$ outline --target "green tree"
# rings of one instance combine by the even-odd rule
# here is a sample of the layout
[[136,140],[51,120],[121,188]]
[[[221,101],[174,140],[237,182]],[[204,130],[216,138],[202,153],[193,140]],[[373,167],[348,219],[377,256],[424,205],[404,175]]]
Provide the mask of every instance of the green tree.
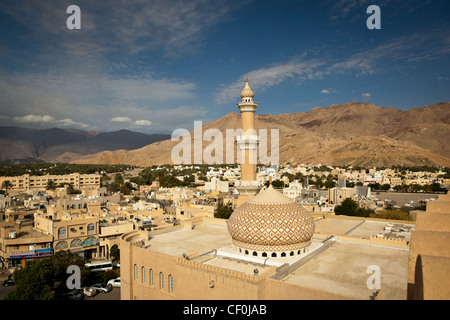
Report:
[[369,217],[370,215],[375,213],[374,210],[362,208],[352,199],[350,198],[346,198],[341,204],[341,205],[336,206],[334,211],[336,215],[361,216],[359,217]]
[[2,189],[4,189],[6,194],[8,194],[8,190],[12,188],[13,186],[12,182],[8,180],[7,180],[3,181],[3,182],[1,186]]
[[120,185],[124,183],[124,179],[122,175],[123,174],[117,173],[119,174],[116,174],[114,178],[114,182],[115,182]]
[[46,190],[55,190],[57,187],[56,183],[52,180],[50,180],[52,179],[48,180],[46,188]]
[[52,260],[48,258],[29,261],[24,268],[14,270],[14,277],[16,286],[14,290],[5,297],[5,300],[50,300],[54,299],[54,292],[53,290],[55,267],[52,262]]
[[330,188],[334,188],[336,186],[336,182],[332,180],[327,179],[324,184],[325,188],[330,189]]
[[267,187],[271,184],[272,184],[272,187],[276,189],[284,188],[285,186],[284,181],[278,179],[276,180],[275,180],[270,183],[270,181],[266,181],[265,184],[266,188]]
[[117,244],[116,244],[112,246],[110,250],[110,256],[114,257],[115,259],[119,259],[120,261],[120,250]]
[[53,300],[62,290],[66,290],[66,281],[68,277],[67,268],[71,265],[76,265],[80,267],[81,275],[81,286],[86,285],[92,277],[92,273],[84,265],[84,261],[80,256],[73,253],[68,250],[61,250],[51,257],[40,258],[27,262],[24,268],[14,270],[14,277],[16,285],[14,290],[5,297],[5,300]]
[[358,205],[354,200],[350,198],[345,198],[341,204],[342,205],[337,205],[334,210],[335,214],[338,215],[343,215],[354,216],[359,206]]
[[232,203],[230,201],[225,204],[223,202],[223,198],[219,198],[218,200],[217,207],[215,211],[214,216],[216,218],[224,219],[228,219],[234,211],[232,207]]
[[409,212],[408,212],[401,210],[389,210],[385,209],[387,210],[381,210],[370,216],[377,218],[385,219],[404,220],[411,220],[411,216],[410,216]]

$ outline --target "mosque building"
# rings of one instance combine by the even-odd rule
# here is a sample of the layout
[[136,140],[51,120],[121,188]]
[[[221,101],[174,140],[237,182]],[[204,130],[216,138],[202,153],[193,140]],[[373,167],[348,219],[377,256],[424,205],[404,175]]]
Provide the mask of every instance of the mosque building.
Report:
[[[409,237],[392,239],[379,236],[387,221],[373,221],[351,217],[341,217],[312,214],[295,201],[285,196],[271,186],[264,188],[256,181],[256,163],[250,161],[255,155],[258,143],[255,127],[255,111],[258,105],[253,101],[254,95],[247,81],[241,94],[242,102],[237,104],[241,114],[243,134],[237,137],[237,145],[242,152],[241,180],[236,182],[239,198],[238,205],[228,220],[208,217],[181,217],[179,225],[152,231],[136,230],[122,235],[120,241],[121,285],[121,300],[146,300],[169,299],[191,300],[216,299],[226,300],[303,299],[368,299],[375,297],[382,299],[402,299],[406,297],[408,269]],[[367,284],[367,267],[377,265],[382,271],[382,287],[374,289]]]
[[314,232],[314,222],[312,217],[301,205],[277,191],[271,186],[254,196],[262,186],[256,179],[256,162],[258,139],[255,129],[255,113],[258,103],[253,101],[254,94],[250,87],[246,77],[246,84],[240,95],[243,101],[237,104],[241,114],[241,119],[243,135],[237,137],[237,143],[242,155],[241,168],[241,179],[235,183],[239,193],[238,206],[231,216],[228,221],[228,230],[232,238],[233,243],[241,253],[264,257],[277,257],[294,256],[306,251]]

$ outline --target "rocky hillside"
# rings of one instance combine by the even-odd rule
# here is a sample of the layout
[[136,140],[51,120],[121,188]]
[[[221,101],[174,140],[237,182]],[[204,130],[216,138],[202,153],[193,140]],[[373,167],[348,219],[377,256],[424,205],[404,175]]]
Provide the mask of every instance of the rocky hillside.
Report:
[[[450,102],[445,102],[425,107],[415,108],[407,111],[376,106],[372,104],[354,102],[322,108],[317,107],[308,112],[273,115],[256,115],[256,129],[279,129],[280,155],[280,163],[339,165],[382,166],[403,165],[407,166],[420,165],[450,165]],[[171,163],[171,151],[179,142],[167,140],[157,142],[135,150],[122,150],[103,152],[77,160],[76,163],[94,163],[127,164],[147,166],[157,164]],[[210,128],[217,128],[225,135],[226,129],[240,129],[240,113],[231,113],[226,116],[203,126],[203,132]],[[203,142],[204,148],[211,142]]]

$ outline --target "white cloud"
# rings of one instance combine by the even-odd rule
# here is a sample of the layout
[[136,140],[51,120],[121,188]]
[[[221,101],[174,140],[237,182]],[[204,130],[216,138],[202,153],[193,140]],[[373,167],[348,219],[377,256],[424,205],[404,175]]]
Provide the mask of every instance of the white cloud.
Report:
[[132,121],[129,117],[125,117],[121,116],[123,117],[115,117],[111,118],[111,121],[114,122],[128,122]]
[[72,128],[85,129],[89,127],[89,125],[79,122],[73,120],[69,118],[65,118],[67,119],[58,120],[56,121],[56,125],[63,127],[68,127]]
[[47,115],[41,115],[27,114],[29,115],[21,116],[17,116],[12,118],[13,121],[20,123],[52,123],[56,120],[53,116]]
[[313,60],[307,61],[301,58],[296,57],[287,62],[275,64],[248,72],[233,83],[224,88],[220,89],[215,99],[217,103],[225,103],[238,97],[243,88],[244,80],[247,75],[249,79],[249,84],[252,89],[264,90],[269,87],[283,82],[289,79],[294,79],[297,81],[303,81],[307,79],[312,79],[320,77],[321,73],[318,71],[318,67],[324,64],[324,63]]
[[[335,57],[331,58],[309,59],[305,55],[301,57],[296,57],[290,60],[273,64],[250,71],[240,76],[235,82],[222,86],[216,94],[215,101],[220,104],[235,100],[243,89],[244,79],[248,75],[250,87],[254,90],[263,91],[272,86],[291,80],[301,83],[307,80],[320,79],[328,75],[349,74],[357,76],[371,75],[389,70],[387,64],[393,61],[404,63],[415,63],[419,61],[429,61],[447,56],[450,52],[446,36],[450,31],[449,27],[441,27],[429,32],[423,32],[399,37],[367,49],[360,51],[336,61]],[[358,5],[355,0],[342,0],[338,5],[343,8],[347,3],[350,8],[346,12]],[[333,89],[322,89],[321,94],[336,93]],[[437,49],[436,43],[441,44]]]
[[321,90],[321,93],[324,94],[333,94],[337,92],[336,90],[329,88],[330,89],[325,89]]
[[24,116],[17,116],[12,118],[12,121],[24,124],[36,124],[53,125],[61,127],[68,127],[81,129],[85,129],[89,127],[88,125],[80,122],[75,121],[69,118],[58,120],[53,117],[54,116],[48,115],[39,115],[29,114]]
[[69,4],[64,0],[56,0],[45,2],[4,0],[0,5],[0,9],[31,30],[36,30],[35,35],[45,42],[49,41],[60,44],[51,49],[62,49],[71,54],[71,59],[75,56],[79,58],[93,57],[99,53],[121,50],[134,54],[144,51],[163,50],[167,56],[176,56],[188,52],[194,52],[200,46],[212,27],[228,19],[231,11],[240,9],[243,5],[241,1],[219,0],[214,1],[202,0],[192,0],[188,1],[180,0],[149,0],[145,1],[111,0],[106,4],[102,1],[78,0],[76,4],[81,8],[81,30],[82,36],[72,35],[67,29],[65,21],[67,17],[65,10]]
[[362,96],[363,99],[370,99],[371,98],[371,94],[369,93],[363,93]]
[[137,126],[149,126],[153,123],[151,121],[147,120],[138,120],[134,121],[134,124]]

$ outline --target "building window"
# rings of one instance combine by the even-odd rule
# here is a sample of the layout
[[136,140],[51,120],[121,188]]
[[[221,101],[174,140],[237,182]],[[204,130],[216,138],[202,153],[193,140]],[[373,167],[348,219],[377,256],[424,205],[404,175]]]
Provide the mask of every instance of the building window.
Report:
[[75,239],[71,241],[70,246],[71,247],[77,247],[82,246],[82,241],[79,239]]
[[142,275],[142,282],[145,283],[146,281],[146,271],[144,265],[141,269]]
[[68,243],[65,241],[61,241],[59,242],[55,245],[55,249],[58,250],[64,249],[68,248]]
[[135,275],[135,280],[138,280],[138,267],[135,263],[134,267]]
[[87,234],[95,234],[95,226],[92,222],[91,224],[88,224],[87,229]]
[[161,271],[160,273],[160,289],[163,290],[164,290],[164,275]]
[[153,269],[150,269],[150,285],[153,286],[154,284],[154,274]]
[[66,228],[64,227],[62,227],[58,229],[58,239],[63,239],[67,237],[66,230]]
[[173,276],[171,275],[170,274],[168,278],[169,280],[169,290],[172,294],[174,291]]

